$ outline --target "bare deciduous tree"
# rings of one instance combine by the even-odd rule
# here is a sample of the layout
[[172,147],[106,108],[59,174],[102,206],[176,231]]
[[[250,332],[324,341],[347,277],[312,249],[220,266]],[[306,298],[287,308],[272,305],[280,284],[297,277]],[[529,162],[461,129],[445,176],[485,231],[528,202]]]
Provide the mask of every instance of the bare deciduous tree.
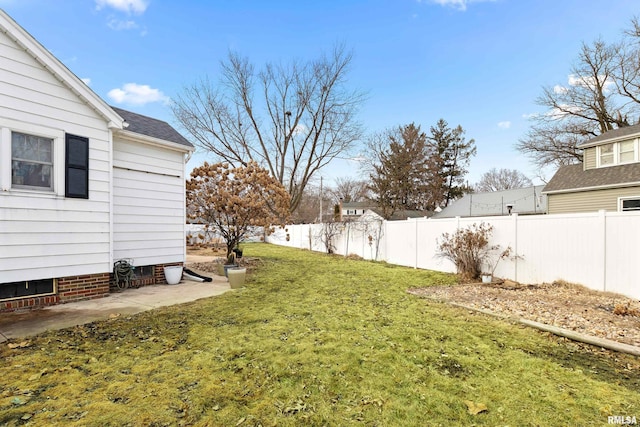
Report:
[[543,88],[543,93],[537,100],[538,104],[546,108],[546,112],[532,116],[533,123],[528,133],[515,145],[519,150],[530,157],[537,166],[542,167],[550,165],[559,166],[578,162],[582,160],[582,151],[576,147],[580,143],[608,131],[638,123],[640,116],[640,26],[636,18],[631,21],[632,28],[626,32],[626,37],[618,43],[607,43],[599,39],[590,44],[583,43],[575,65],[571,68],[568,78],[568,85],[558,85]]
[[479,181],[475,186],[475,191],[480,192],[485,192],[496,191],[526,187],[533,185],[531,180],[518,170],[512,169],[499,169],[493,168],[486,172],[482,175]]
[[333,159],[350,148],[361,137],[361,127],[355,116],[364,98],[362,93],[347,88],[347,75],[353,56],[341,46],[336,46],[330,54],[308,63],[293,63],[288,66],[269,64],[259,71],[245,58],[233,53],[222,64],[222,71],[219,81],[214,84],[205,78],[186,88],[174,99],[173,110],[176,119],[193,138],[198,146],[212,153],[218,158],[235,166],[244,165],[253,160],[263,167],[286,188],[291,197],[290,208],[294,212],[300,202],[305,188],[316,173]]
[[327,189],[327,191],[331,196],[335,204],[341,201],[345,202],[360,202],[366,200],[368,193],[368,186],[366,182],[362,180],[358,180],[350,178],[343,177],[335,179],[335,185]]

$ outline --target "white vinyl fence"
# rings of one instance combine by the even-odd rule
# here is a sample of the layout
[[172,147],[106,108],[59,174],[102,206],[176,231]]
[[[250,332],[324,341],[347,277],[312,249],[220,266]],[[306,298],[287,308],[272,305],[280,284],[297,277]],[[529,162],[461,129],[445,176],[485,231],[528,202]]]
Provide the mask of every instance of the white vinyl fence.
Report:
[[[345,255],[354,254],[367,259],[373,259],[410,267],[454,273],[455,267],[451,262],[437,256],[437,242],[445,232],[452,233],[458,228],[465,228],[473,224],[488,223],[494,227],[490,244],[497,245],[502,249],[510,246],[518,258],[499,261],[495,276],[531,284],[549,282],[560,279],[584,285],[595,290],[615,292],[640,299],[640,212],[600,212],[592,213],[462,218],[442,219],[409,219],[405,221],[378,221],[368,218],[339,225],[335,239],[335,253]],[[322,237],[327,225],[319,224],[289,225],[266,238],[271,243],[316,251],[327,252]]]

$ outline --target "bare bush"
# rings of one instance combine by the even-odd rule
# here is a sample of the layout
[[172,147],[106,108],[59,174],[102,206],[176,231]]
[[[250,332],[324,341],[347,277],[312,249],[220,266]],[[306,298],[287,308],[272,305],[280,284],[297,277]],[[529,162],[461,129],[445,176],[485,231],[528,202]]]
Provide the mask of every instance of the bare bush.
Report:
[[475,223],[467,228],[458,229],[454,234],[443,233],[442,237],[437,242],[439,251],[438,256],[449,260],[453,262],[462,281],[472,281],[478,279],[483,271],[483,267],[491,258],[493,253],[500,248],[496,245],[489,245],[489,240],[493,230],[493,226],[485,223],[475,224]]

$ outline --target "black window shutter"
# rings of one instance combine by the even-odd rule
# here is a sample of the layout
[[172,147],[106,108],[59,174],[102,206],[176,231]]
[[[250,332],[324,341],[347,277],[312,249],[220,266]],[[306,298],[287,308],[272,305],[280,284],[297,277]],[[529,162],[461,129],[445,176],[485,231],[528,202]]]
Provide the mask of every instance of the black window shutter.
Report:
[[66,134],[65,137],[65,196],[71,198],[89,198],[89,187],[88,183],[89,167],[89,138]]

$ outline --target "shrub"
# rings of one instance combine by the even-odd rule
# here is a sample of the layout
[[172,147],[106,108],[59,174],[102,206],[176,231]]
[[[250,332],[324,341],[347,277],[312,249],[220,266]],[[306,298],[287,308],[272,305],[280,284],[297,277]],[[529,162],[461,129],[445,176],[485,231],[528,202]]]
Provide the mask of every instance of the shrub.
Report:
[[497,245],[491,246],[489,242],[493,229],[492,225],[484,223],[476,224],[475,223],[467,228],[458,229],[454,234],[444,233],[437,242],[439,251],[438,256],[449,260],[453,262],[462,281],[470,281],[478,279],[482,272],[482,267],[490,258],[493,252],[499,248]]

